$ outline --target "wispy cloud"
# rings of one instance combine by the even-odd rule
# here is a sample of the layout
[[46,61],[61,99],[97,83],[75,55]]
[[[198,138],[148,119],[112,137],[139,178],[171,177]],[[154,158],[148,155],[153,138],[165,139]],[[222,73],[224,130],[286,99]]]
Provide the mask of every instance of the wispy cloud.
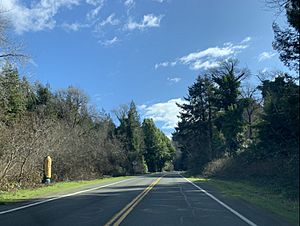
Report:
[[97,1],[97,3],[96,8],[93,9],[88,12],[86,16],[88,20],[94,20],[99,14],[101,9],[103,8],[104,4],[104,0],[100,0],[102,1]]
[[172,67],[176,65],[178,63],[176,61],[170,62],[165,61],[167,62],[163,62],[161,63],[155,64],[155,69],[159,68],[160,67],[165,67],[172,66]]
[[115,19],[115,15],[114,13],[112,14],[105,19],[106,20],[101,21],[99,25],[102,26],[108,25],[112,25],[114,26],[119,24],[120,22],[120,20],[116,18]]
[[160,67],[175,66],[176,64],[180,64],[189,66],[190,69],[194,70],[205,69],[205,70],[216,67],[219,65],[219,61],[223,59],[226,59],[234,56],[249,46],[245,44],[251,40],[250,36],[244,39],[244,40],[237,44],[234,44],[230,42],[224,43],[222,47],[211,47],[204,50],[193,52],[169,62],[170,61],[166,61],[162,63],[159,63],[155,65],[155,69],[159,68]]
[[116,36],[114,38],[102,41],[99,41],[99,43],[105,46],[111,46],[116,43],[120,41]]
[[60,26],[64,29],[68,31],[79,31],[80,29],[89,27],[91,25],[78,23],[77,22],[73,23],[67,23],[65,22]]
[[241,43],[246,43],[251,41],[253,39],[249,36],[247,37],[244,39],[243,39]]
[[155,2],[162,3],[166,1],[167,0],[152,0]]
[[269,52],[263,52],[258,56],[258,60],[259,62],[267,60],[275,56],[276,54],[277,53]]
[[266,67],[261,70],[262,73],[267,73],[265,72],[269,71],[269,68]]
[[124,5],[126,6],[124,7],[132,8],[135,4],[134,0],[125,0]]
[[130,18],[128,23],[125,25],[125,29],[129,30],[133,30],[137,29],[142,30],[146,28],[157,27],[161,26],[160,25],[160,22],[163,17],[163,15],[156,16],[152,14],[148,14],[143,16],[143,20],[139,23],[134,21]]
[[146,104],[139,106],[139,108],[142,113],[144,117],[151,118],[156,122],[160,122],[163,123],[162,128],[167,130],[172,129],[177,125],[179,112],[179,107],[175,104],[177,103],[182,104],[186,101],[180,98],[175,98],[177,99],[171,99],[165,102],[156,103],[152,105],[146,105]]
[[173,83],[177,83],[182,80],[181,79],[180,77],[175,77],[173,78],[167,78],[167,80]]
[[124,4],[126,11],[127,15],[129,15],[131,10],[135,7],[135,1],[133,0],[125,0],[124,3]]
[[96,6],[103,3],[103,0],[86,0],[86,3],[91,5]]

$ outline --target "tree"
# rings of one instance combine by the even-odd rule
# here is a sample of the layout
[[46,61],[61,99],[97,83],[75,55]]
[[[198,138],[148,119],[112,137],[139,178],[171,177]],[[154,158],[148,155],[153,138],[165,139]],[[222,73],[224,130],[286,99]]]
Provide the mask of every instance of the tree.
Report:
[[26,98],[23,92],[22,88],[22,84],[20,80],[18,72],[11,64],[7,63],[3,68],[0,77],[0,107],[2,112],[1,112],[3,116],[2,120],[9,122],[9,121],[14,119],[18,117],[20,115],[25,112],[26,108]]
[[291,69],[293,69],[297,72],[299,72],[299,65],[300,51],[299,32],[294,29],[290,28],[287,28],[284,30],[281,29],[278,24],[274,23],[273,25],[274,37],[273,48],[279,52],[279,57],[282,62],[288,67]]
[[169,139],[170,138],[167,138],[165,134],[156,127],[153,120],[151,119],[144,119],[142,126],[144,138],[144,155],[143,153],[149,171],[152,172],[162,171],[162,170],[165,165],[167,161],[171,161],[172,160],[174,156],[175,150]]
[[144,157],[147,164],[148,170],[150,172],[155,172],[158,170],[157,163],[159,161],[159,157],[158,148],[159,150],[158,143],[158,137],[157,130],[154,123],[152,119],[144,119],[142,126],[144,138]]
[[276,157],[281,158],[286,158],[290,159],[299,156],[299,87],[287,74],[282,74],[277,76],[274,81],[265,80],[259,88],[261,90],[264,102],[262,120],[258,126],[259,130],[258,136],[259,140],[259,146],[263,156],[270,158]]
[[[65,90],[60,90],[56,93],[55,98],[55,107],[57,112],[57,116],[62,119],[63,119],[67,122],[74,128],[76,124],[77,126],[81,121],[85,120],[88,114],[88,98],[84,93],[84,92],[79,89],[72,86],[70,86]],[[42,102],[48,100],[49,96],[48,92],[46,87],[46,89],[41,89],[38,93],[38,100]]]
[[5,16],[6,12],[1,9],[0,10],[0,63],[10,61],[8,62],[13,62],[22,60],[26,60],[28,57],[24,54],[22,52],[22,46],[23,45],[12,42],[10,38],[9,39],[8,31],[10,27],[10,22]]
[[285,11],[286,16],[289,27],[284,29],[281,29],[278,24],[274,22],[273,25],[274,37],[273,48],[278,51],[280,55],[279,58],[288,68],[296,70],[294,71],[299,72],[300,47],[300,0],[266,0],[267,5],[272,8],[275,8],[281,12]]
[[245,69],[241,70],[237,67],[238,61],[233,59],[221,62],[221,66],[211,71],[212,80],[216,85],[214,91],[214,106],[216,106],[218,111],[216,121],[215,119],[215,124],[219,131],[224,135],[226,146],[226,150],[229,155],[235,155],[240,146],[239,137],[239,133],[241,133],[243,124],[243,120],[242,116],[244,109],[247,105],[247,101],[241,98],[240,97],[240,90],[241,80],[247,75],[247,71]]
[[188,95],[185,99],[187,103],[181,105],[177,105],[181,108],[180,117],[179,115],[180,121],[175,129],[175,133],[173,135],[173,140],[177,142],[184,156],[188,156],[187,159],[189,168],[193,171],[201,171],[205,164],[212,159],[213,155],[212,140],[212,104],[211,105],[212,97],[212,90],[213,86],[211,80],[207,76],[201,77],[199,75],[194,84],[188,88]]
[[117,135],[122,142],[126,151],[127,159],[127,164],[125,168],[128,169],[128,173],[141,173],[145,171],[145,167],[142,150],[143,150],[143,138],[140,120],[139,115],[137,111],[135,103],[132,101],[128,107],[122,107],[116,114],[120,123],[119,127],[117,127],[116,131]]
[[258,89],[250,86],[249,84],[248,86],[244,87],[241,94],[243,99],[246,103],[246,108],[244,109],[243,116],[246,131],[245,133],[245,137],[247,144],[245,145],[248,145],[254,141],[256,132],[255,125],[259,122],[260,118],[260,114],[262,110],[261,101],[262,98],[259,98],[257,94]]

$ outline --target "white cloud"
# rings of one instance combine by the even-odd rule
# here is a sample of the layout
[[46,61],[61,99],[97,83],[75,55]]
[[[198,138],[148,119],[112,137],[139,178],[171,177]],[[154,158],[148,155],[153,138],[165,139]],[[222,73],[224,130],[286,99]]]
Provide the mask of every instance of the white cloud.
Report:
[[237,44],[232,44],[234,43],[228,42],[224,43],[222,47],[211,47],[204,50],[199,51],[190,53],[177,59],[178,60],[168,62],[168,61],[162,62],[164,63],[159,63],[155,65],[155,69],[162,67],[173,66],[179,63],[183,65],[188,65],[190,69],[195,70],[204,69],[206,70],[211,68],[216,67],[219,65],[219,61],[222,60],[227,59],[234,56],[240,52],[244,49],[246,49],[249,45],[245,44],[245,40],[246,40],[250,41],[249,37],[247,37],[241,42]]
[[271,58],[276,55],[276,53],[268,52],[263,52],[258,56],[258,60],[259,62],[267,60]]
[[178,117],[180,109],[179,108],[176,104],[177,103],[182,104],[186,102],[183,99],[179,98],[175,99],[171,99],[166,102],[157,103],[149,106],[145,105],[141,105],[144,106],[139,108],[143,111],[142,112],[144,117],[148,118],[152,118],[155,122],[161,122],[163,123],[162,128],[167,130],[170,129],[174,129],[178,122]]
[[241,43],[246,43],[251,41],[253,39],[249,36],[247,37],[244,39],[243,39]]
[[11,18],[11,20],[16,32],[20,34],[27,31],[38,31],[46,29],[52,29],[56,26],[56,21],[54,17],[59,11],[62,8],[71,8],[80,4],[80,0],[42,0],[38,2],[34,2],[29,6],[24,5],[21,1],[17,0],[2,0],[1,3],[3,10],[7,11],[7,15]]
[[148,14],[143,16],[143,20],[139,23],[134,21],[130,18],[128,23],[126,24],[125,29],[129,30],[133,30],[137,29],[142,30],[149,27],[158,27],[160,26],[160,22],[163,16],[164,15],[156,16],[152,14]]
[[86,3],[91,5],[96,6],[100,4],[103,4],[103,0],[86,0]]
[[93,9],[88,12],[86,17],[87,17],[88,20],[92,20],[96,18],[98,15],[100,11],[103,7],[104,3],[104,0],[103,0],[100,2],[99,3],[97,7]]
[[224,57],[229,56],[234,54],[239,50],[247,48],[247,46],[245,45],[234,45],[231,43],[225,43],[224,47],[216,47],[208,48],[204,50],[196,52],[194,52],[180,58],[180,61],[184,64],[188,64],[193,62],[197,62],[199,59],[207,57],[216,58]]
[[88,24],[72,23],[68,23],[64,22],[61,26],[63,28],[68,31],[78,31],[82,28],[86,28],[90,26]]
[[127,15],[129,15],[131,10],[135,7],[135,1],[133,0],[126,0],[124,3],[124,5],[127,9]]
[[103,41],[99,41],[102,45],[106,46],[110,46],[116,43],[117,42],[121,41],[115,36],[114,38],[107,40]]
[[[122,7],[123,13],[121,10],[118,14],[112,13],[106,18],[102,16],[102,9],[111,1],[101,0],[30,0],[26,1],[22,0],[0,0],[1,9],[3,10],[13,26],[15,33],[20,34],[27,32],[34,32],[46,30],[51,30],[57,28],[61,28],[68,32],[72,31],[73,32],[79,31],[84,28],[97,38],[102,45],[109,46],[120,41],[119,37],[123,35],[127,35],[129,31],[136,30],[142,30],[153,27],[159,27],[163,15],[146,14],[139,20],[133,20],[128,14],[129,10],[135,6],[135,0],[121,0],[116,2]],[[64,14],[73,9],[74,13],[80,12],[82,13],[77,16],[82,18],[81,20],[69,21],[65,19]],[[121,21],[121,18],[130,18],[126,21]],[[81,8],[86,11],[79,10],[79,6]]]
[[129,8],[133,7],[135,4],[134,0],[126,0],[124,3],[125,6]]
[[178,63],[175,61],[171,62],[164,62],[156,64],[155,65],[155,69],[158,69],[160,67],[166,67],[171,66],[172,67],[176,65]]
[[206,70],[217,67],[219,66],[219,62],[217,61],[206,61],[202,62],[201,60],[197,60],[189,66],[193,70],[205,69]]
[[175,77],[173,78],[167,78],[167,80],[174,83],[177,83],[182,80],[181,79],[180,77]]
[[114,25],[114,26],[119,24],[120,22],[118,19],[114,18],[115,16],[114,12],[113,14],[112,14],[109,16],[98,25],[102,26],[109,25]]

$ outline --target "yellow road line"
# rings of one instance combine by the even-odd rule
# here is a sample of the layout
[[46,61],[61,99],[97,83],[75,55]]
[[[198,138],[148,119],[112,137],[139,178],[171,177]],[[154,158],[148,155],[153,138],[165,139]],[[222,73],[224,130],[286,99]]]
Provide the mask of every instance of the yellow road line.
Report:
[[111,226],[109,225],[117,226],[121,223],[134,208],[147,194],[155,185],[159,183],[163,176],[159,178],[158,178],[145,189],[135,198],[129,203],[120,211],[108,222],[104,225],[107,226]]

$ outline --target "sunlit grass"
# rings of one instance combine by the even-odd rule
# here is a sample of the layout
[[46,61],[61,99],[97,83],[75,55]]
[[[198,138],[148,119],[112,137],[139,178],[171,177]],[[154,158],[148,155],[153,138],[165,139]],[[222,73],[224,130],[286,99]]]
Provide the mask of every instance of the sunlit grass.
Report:
[[267,186],[259,185],[245,181],[234,181],[214,179],[210,179],[198,177],[199,178],[194,177],[190,178],[190,180],[194,182],[206,182],[219,190],[222,195],[238,199],[242,199],[259,207],[265,209],[274,213],[284,218],[291,223],[295,225],[299,225],[299,201],[290,200],[280,194],[276,193]]
[[94,180],[82,181],[61,182],[55,183],[49,185],[45,185],[42,187],[31,189],[23,189],[12,192],[6,192],[0,191],[0,204],[2,204],[22,201],[40,198],[50,196],[56,194],[70,192],[85,186],[94,185],[103,183],[116,181],[126,179],[131,177],[127,176],[124,176],[122,177],[115,177],[99,179]]

